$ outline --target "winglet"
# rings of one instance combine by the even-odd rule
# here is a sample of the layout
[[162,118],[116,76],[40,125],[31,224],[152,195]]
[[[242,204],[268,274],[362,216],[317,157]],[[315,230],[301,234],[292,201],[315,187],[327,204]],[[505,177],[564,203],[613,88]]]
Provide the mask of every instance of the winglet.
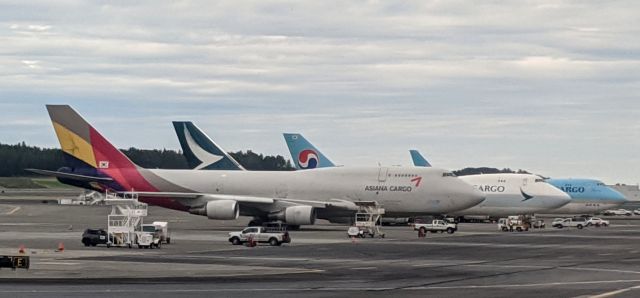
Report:
[[174,121],[173,124],[182,149],[183,153],[187,160],[189,166],[196,170],[245,170],[242,166],[200,129],[196,125],[191,122],[185,121]]
[[292,158],[297,169],[308,169],[328,167],[335,167],[335,164],[332,162],[314,146],[300,134],[294,133],[283,133],[284,137]]
[[424,158],[418,150],[410,150],[410,152],[414,166],[421,167],[432,167],[430,163]]

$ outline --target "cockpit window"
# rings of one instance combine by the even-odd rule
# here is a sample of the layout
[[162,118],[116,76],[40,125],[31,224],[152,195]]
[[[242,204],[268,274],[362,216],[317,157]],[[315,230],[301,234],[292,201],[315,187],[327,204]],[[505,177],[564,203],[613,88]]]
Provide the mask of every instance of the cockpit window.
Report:
[[601,182],[597,183],[597,186],[605,186],[605,184]]
[[445,177],[456,177],[456,175],[452,172],[444,172],[442,176]]
[[536,179],[535,178],[535,183],[538,183],[545,182],[545,180],[540,178]]

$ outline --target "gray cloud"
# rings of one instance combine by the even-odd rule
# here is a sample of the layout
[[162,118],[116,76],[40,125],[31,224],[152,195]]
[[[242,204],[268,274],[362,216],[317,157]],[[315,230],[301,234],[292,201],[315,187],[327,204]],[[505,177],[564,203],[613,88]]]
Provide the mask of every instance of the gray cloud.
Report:
[[614,182],[637,182],[640,175],[639,144],[640,38],[637,2],[629,1],[602,2],[592,1],[493,1],[478,3],[466,1],[319,1],[315,2],[263,1],[90,2],[86,1],[4,1],[0,6],[0,107],[5,113],[0,128],[0,141],[58,146],[43,107],[44,103],[71,103],[119,147],[178,147],[169,122],[175,119],[194,120],[229,150],[250,149],[272,154],[285,154],[281,131],[303,131],[340,164],[409,164],[407,148],[424,149],[437,164],[453,168],[476,164],[529,169],[548,175],[598,177]]

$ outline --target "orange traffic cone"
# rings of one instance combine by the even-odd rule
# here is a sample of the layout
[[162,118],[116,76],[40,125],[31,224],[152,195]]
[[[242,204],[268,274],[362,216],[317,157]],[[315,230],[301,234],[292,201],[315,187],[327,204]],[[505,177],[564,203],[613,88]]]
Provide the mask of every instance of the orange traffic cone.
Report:
[[64,251],[64,246],[63,242],[61,242],[58,244],[58,248],[57,251],[62,252]]
[[24,245],[20,245],[19,249],[19,253],[22,254],[26,253],[25,252],[25,247]]

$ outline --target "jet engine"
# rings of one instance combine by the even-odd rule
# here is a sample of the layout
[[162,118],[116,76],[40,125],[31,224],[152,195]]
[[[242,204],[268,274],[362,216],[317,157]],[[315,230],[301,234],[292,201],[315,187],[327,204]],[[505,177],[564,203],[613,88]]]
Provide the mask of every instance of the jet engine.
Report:
[[220,220],[233,220],[238,218],[239,214],[239,206],[237,201],[231,200],[211,200],[213,201],[208,201],[204,207],[189,210],[190,213],[194,214],[207,216],[209,219]]
[[295,206],[291,207],[288,207],[277,213],[270,216],[271,218],[284,221],[289,225],[312,225],[315,223],[316,215],[315,209],[311,206]]

